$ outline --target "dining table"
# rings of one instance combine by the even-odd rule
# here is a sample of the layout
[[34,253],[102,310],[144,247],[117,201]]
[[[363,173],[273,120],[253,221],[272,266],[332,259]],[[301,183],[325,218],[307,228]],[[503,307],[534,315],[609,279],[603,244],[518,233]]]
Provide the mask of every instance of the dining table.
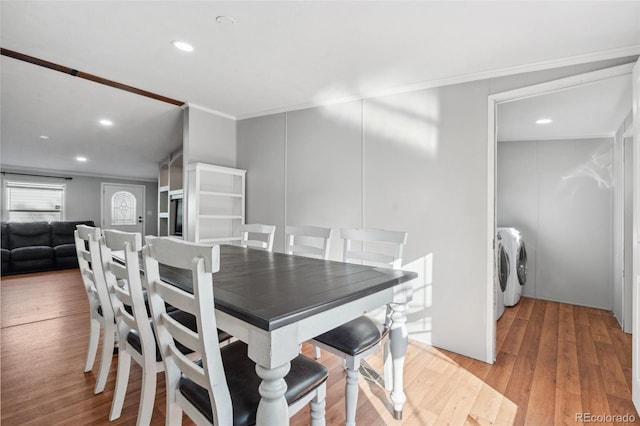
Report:
[[[299,355],[300,344],[358,317],[364,313],[386,305],[390,307],[392,320],[389,333],[393,372],[393,379],[385,378],[385,386],[389,389],[395,417],[402,418],[402,408],[406,398],[403,388],[403,367],[408,338],[406,326],[407,305],[412,299],[415,272],[390,269],[285,254],[231,245],[220,245],[220,270],[213,275],[215,316],[218,328],[248,344],[248,355],[256,364],[256,372],[262,380],[256,424],[260,426],[289,425],[288,407],[285,398],[286,385],[284,378],[290,368],[290,361]],[[187,291],[192,291],[192,280],[190,271],[179,270],[160,264],[160,278]]]

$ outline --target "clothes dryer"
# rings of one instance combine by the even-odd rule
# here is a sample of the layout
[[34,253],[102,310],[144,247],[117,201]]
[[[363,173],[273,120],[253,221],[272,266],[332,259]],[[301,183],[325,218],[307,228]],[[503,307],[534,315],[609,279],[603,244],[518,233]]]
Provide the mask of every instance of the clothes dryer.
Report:
[[518,229],[510,227],[498,227],[498,234],[502,237],[502,242],[509,257],[513,268],[515,272],[509,276],[504,294],[504,306],[513,306],[518,303],[522,294],[522,287],[525,285],[527,277],[527,256],[525,244],[521,233]]
[[497,321],[503,314],[505,309],[504,302],[504,293],[507,286],[507,282],[511,272],[510,261],[509,256],[502,243],[501,234],[497,235],[498,246],[497,261],[497,274],[495,286],[495,317]]

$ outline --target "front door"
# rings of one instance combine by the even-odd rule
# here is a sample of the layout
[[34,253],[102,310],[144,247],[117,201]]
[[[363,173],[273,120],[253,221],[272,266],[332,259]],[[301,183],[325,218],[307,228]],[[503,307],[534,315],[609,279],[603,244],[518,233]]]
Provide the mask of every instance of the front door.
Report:
[[144,197],[145,191],[145,187],[141,185],[134,185],[102,183],[102,208],[101,225],[103,229],[114,229],[127,232],[138,232],[144,235],[144,220],[145,202]]

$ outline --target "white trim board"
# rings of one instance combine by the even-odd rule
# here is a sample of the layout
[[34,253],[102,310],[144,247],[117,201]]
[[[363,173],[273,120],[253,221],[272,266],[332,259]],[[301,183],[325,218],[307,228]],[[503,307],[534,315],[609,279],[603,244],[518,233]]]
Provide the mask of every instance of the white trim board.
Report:
[[157,182],[157,177],[153,178],[149,178],[131,177],[111,175],[97,174],[78,172],[74,171],[56,170],[36,168],[25,168],[9,165],[0,165],[1,171],[11,174],[10,172],[21,173],[47,174],[56,178],[73,177],[86,177],[106,179],[114,179],[133,182]]
[[569,136],[557,136],[522,138],[506,139],[502,139],[496,141],[499,143],[517,142],[534,141],[553,141],[590,139],[606,139],[615,137],[615,132],[610,133],[598,134],[573,135]]
[[495,258],[496,210],[496,151],[497,147],[496,112],[498,103],[515,101],[558,91],[607,79],[631,74],[634,64],[632,63],[577,75],[557,80],[494,94],[488,96],[488,110],[487,187],[487,265],[486,300],[486,355],[485,362],[493,364],[496,356],[496,321],[494,316],[495,278]]

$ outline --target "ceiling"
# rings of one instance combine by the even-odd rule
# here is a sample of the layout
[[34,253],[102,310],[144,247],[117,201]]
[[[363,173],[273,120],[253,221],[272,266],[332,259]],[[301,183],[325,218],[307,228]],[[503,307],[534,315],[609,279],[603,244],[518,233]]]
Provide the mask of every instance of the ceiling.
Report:
[[[499,104],[497,112],[497,141],[507,141],[594,138],[611,137],[632,110],[632,84],[631,75],[616,77],[547,94]],[[543,118],[552,119],[551,123],[537,125],[536,121]]]
[[[1,47],[212,110],[239,119],[326,103],[345,98],[351,99],[597,60],[640,54],[640,2],[472,2],[320,1],[275,2],[154,1],[120,2],[4,1],[0,3],[0,43]],[[157,162],[181,145],[181,108],[2,56],[0,84],[2,132],[0,150],[2,166],[151,179],[157,176]],[[174,39],[187,41],[196,47],[193,53],[179,52],[170,44]],[[111,128],[101,128],[95,123],[104,116],[115,121]],[[216,23],[217,16],[231,16],[236,23]],[[74,156],[85,155],[90,161],[77,163]]]

